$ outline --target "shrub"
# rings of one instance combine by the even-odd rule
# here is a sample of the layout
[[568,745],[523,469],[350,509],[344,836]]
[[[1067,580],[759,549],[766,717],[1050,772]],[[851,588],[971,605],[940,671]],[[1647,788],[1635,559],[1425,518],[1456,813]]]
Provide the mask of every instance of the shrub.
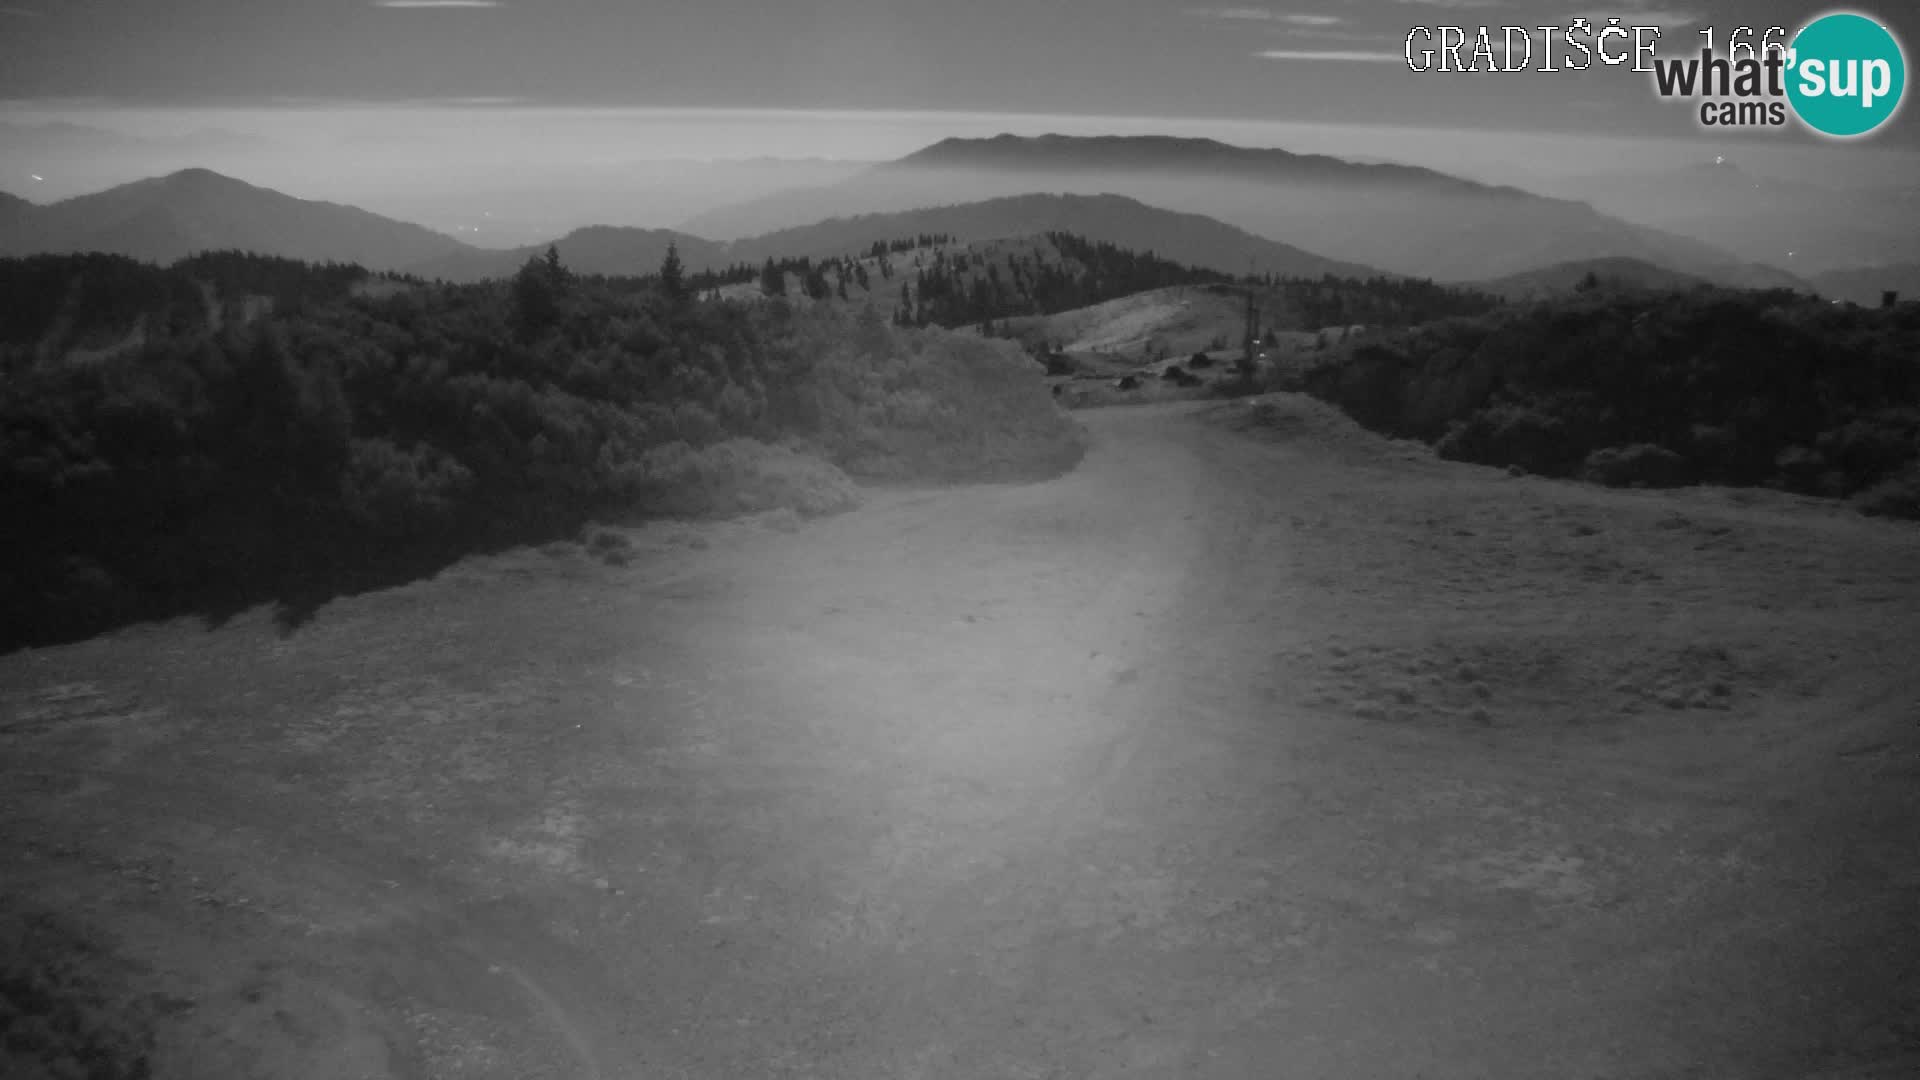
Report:
[[1824,460],[1832,463],[1857,487],[1864,486],[1877,478],[1893,473],[1920,455],[1920,447],[1916,447],[1916,436],[1920,434],[1920,420],[1909,414],[1891,413],[1859,418],[1824,432],[1815,440],[1814,448]]
[[1187,366],[1192,369],[1201,370],[1212,367],[1214,363],[1213,359],[1205,352],[1197,352],[1187,361]]
[[354,522],[387,536],[423,535],[443,530],[453,521],[460,500],[473,486],[473,474],[445,452],[434,446],[419,444],[404,449],[385,439],[355,439],[350,443],[347,467],[341,482],[341,505]]
[[1599,449],[1589,455],[1584,464],[1582,475],[1584,479],[1614,487],[1636,487],[1665,488],[1682,486],[1694,482],[1694,473],[1689,463],[1677,453],[1651,443]]
[[1823,476],[1830,471],[1826,459],[1821,453],[1806,446],[1790,446],[1777,453],[1774,463],[1779,472],[1772,480],[1773,486],[1801,493],[1811,493],[1818,490]]
[[1898,471],[1886,477],[1854,496],[1853,503],[1861,512],[1869,515],[1920,521],[1920,464],[1910,463]]
[[1462,423],[1457,423],[1434,446],[1441,458],[1492,465],[1517,464],[1531,472],[1557,477],[1571,472],[1572,463],[1580,460],[1580,448],[1567,423],[1556,416],[1519,405],[1505,404],[1477,411]]

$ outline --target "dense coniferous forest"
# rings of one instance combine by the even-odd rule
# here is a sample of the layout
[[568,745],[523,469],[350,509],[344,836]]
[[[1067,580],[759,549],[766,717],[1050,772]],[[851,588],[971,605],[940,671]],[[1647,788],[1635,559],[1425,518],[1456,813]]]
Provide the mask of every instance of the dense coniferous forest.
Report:
[[1854,500],[1867,512],[1920,518],[1920,303],[1868,310],[1789,292],[1732,291],[1705,287],[1683,292],[1593,291],[1425,325],[1358,344],[1306,373],[1303,385],[1373,428],[1432,441],[1444,457],[1623,485],[1665,486],[1701,482],[1764,486]]
[[[777,508],[815,514],[844,506],[852,491],[846,475],[996,478],[1063,469],[1079,455],[1077,431],[1049,400],[1032,365],[1009,344],[890,327],[884,315],[830,305],[706,302],[653,285],[625,288],[576,278],[554,258],[532,262],[511,282],[459,287],[417,285],[356,297],[356,270],[214,256],[162,269],[119,259],[81,256],[0,262],[0,280],[40,303],[12,306],[1,348],[8,389],[0,408],[0,517],[14,524],[0,541],[0,599],[11,613],[5,646],[77,636],[132,618],[296,594],[322,597],[368,578],[412,574],[479,547],[566,535],[588,518]],[[243,320],[212,315],[206,300],[241,281],[289,302]],[[50,338],[119,340],[122,344],[82,358],[49,350]]]

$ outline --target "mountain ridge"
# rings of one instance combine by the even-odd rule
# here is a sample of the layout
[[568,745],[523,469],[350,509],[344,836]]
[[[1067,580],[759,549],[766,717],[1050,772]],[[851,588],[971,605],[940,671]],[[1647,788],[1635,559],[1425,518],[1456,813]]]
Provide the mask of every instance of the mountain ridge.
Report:
[[1516,187],[1486,184],[1425,167],[1394,162],[1360,162],[1323,154],[1304,154],[1276,147],[1243,147],[1204,137],[1158,135],[1078,136],[1051,134],[1027,136],[1004,134],[985,138],[949,137],[881,167],[888,168],[934,168],[985,164],[1106,169],[1155,165],[1177,171],[1224,167],[1249,172],[1280,167],[1349,179],[1356,176],[1379,181],[1408,180],[1449,185],[1459,190],[1530,194]]
[[1699,240],[1605,215],[1590,205],[1506,186],[1488,185],[1418,166],[1352,163],[1345,159],[1172,136],[998,136],[982,139],[948,139],[834,185],[798,189],[695,216],[680,224],[687,231],[722,238],[756,234],[851,213],[908,209],[956,201],[956,192],[980,199],[1040,190],[1082,194],[1115,193],[1175,212],[1199,213],[1242,230],[1336,259],[1414,277],[1461,283],[1524,272],[1579,258],[1635,258],[1731,286],[1805,286],[1785,270],[1747,262]]
[[0,255],[96,251],[167,263],[207,250],[247,250],[316,262],[354,262],[373,270],[397,270],[424,259],[469,248],[458,240],[419,225],[390,218],[345,204],[303,199],[202,168],[190,168],[43,205],[6,203],[9,212],[0,221]]
[[1252,234],[1202,215],[1171,211],[1116,194],[1031,193],[888,213],[873,213],[841,217],[735,241],[726,249],[731,258],[755,261],[768,256],[817,256],[856,251],[874,242],[923,233],[945,233],[964,241],[1030,236],[1053,231],[1070,233],[1191,266],[1235,274],[1249,271],[1287,276],[1372,276],[1381,272],[1371,267],[1329,258],[1285,243]]

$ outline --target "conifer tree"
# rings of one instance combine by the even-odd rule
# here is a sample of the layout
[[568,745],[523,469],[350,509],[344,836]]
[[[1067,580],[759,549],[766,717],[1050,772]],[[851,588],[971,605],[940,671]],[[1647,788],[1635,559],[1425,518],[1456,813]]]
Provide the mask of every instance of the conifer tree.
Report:
[[659,270],[661,292],[669,299],[677,303],[687,299],[688,295],[683,266],[677,251],[677,243],[671,242]]

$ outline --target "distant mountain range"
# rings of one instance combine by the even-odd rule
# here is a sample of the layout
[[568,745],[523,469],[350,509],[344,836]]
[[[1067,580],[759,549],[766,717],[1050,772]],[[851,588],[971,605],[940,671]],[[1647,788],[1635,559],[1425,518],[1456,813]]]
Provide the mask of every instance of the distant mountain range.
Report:
[[1585,201],[1609,214],[1693,237],[1744,258],[1770,264],[1807,278],[1834,270],[1874,264],[1910,263],[1920,259],[1920,232],[1911,224],[1920,218],[1920,184],[1851,189],[1760,174],[1724,158],[1684,166],[1598,173],[1553,181],[1554,193]]
[[1585,203],[1554,199],[1410,166],[1354,163],[1331,157],[1232,146],[1212,140],[1154,136],[1086,137],[1052,136],[949,139],[831,186],[790,191],[688,219],[684,230],[725,239],[837,216],[902,209],[1037,191],[1122,194],[1168,210],[1203,214],[1260,236],[1279,239],[1331,258],[1413,276],[1460,282],[1503,276],[1579,259],[1633,258],[1725,284],[1748,286],[1804,286],[1786,271],[1743,261],[1706,243],[1606,216]]
[[1099,173],[1167,173],[1181,176],[1192,172],[1270,182],[1281,178],[1400,188],[1415,184],[1465,193],[1489,190],[1523,193],[1511,188],[1490,189],[1485,185],[1421,167],[1393,163],[1357,162],[1325,155],[1299,154],[1276,148],[1245,148],[1209,139],[1153,135],[1107,136],[999,136],[977,139],[949,138],[887,164],[892,169],[973,169],[1087,171]]
[[[1540,272],[1572,261],[1632,262],[1726,285],[1810,287],[1785,271],[1740,261],[1703,243],[1604,216],[1587,205],[1469,181],[1427,169],[1237,147],[1209,140],[1159,137],[950,139],[827,187],[796,189],[692,220],[683,230],[593,226],[552,240],[570,266],[589,273],[636,274],[653,271],[673,243],[690,271],[797,256],[824,257],[862,253],[874,243],[932,232],[970,241],[1062,231],[1219,272],[1293,276],[1399,274],[1464,284]],[[300,199],[201,169],[191,169],[43,206],[0,195],[0,255],[99,250],[164,263],[204,250],[238,249],[319,262],[340,261],[458,281],[510,275],[547,243],[504,250],[477,248],[423,227],[343,205]]]
[[354,262],[374,270],[395,270],[467,248],[444,234],[344,205],[300,199],[201,169],[191,169],[41,206],[15,199],[0,206],[0,255],[99,251],[165,263],[202,251],[239,249],[318,262]]
[[[719,245],[686,232],[598,226],[577,230],[552,242],[564,263],[578,272],[614,275],[648,274],[659,266],[671,242],[690,272],[744,263],[757,266],[767,259],[860,256],[874,244],[926,234],[945,234],[962,242],[1036,236],[1049,232],[1066,232],[1188,265],[1233,274],[1256,272],[1287,276],[1372,276],[1380,272],[1358,264],[1329,259],[1200,216],[1166,211],[1121,196],[1023,195],[955,205],[834,219]],[[424,277],[463,282],[510,275],[549,246],[541,244],[506,250],[463,249],[405,268]]]

